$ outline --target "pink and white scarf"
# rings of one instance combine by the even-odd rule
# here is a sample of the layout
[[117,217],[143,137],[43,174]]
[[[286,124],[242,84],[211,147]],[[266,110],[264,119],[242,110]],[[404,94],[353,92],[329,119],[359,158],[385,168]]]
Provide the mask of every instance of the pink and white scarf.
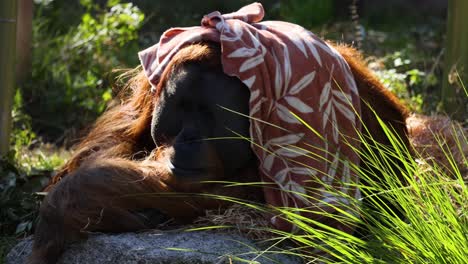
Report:
[[[253,3],[242,8],[236,12],[223,15],[216,11],[204,16],[200,26],[181,28],[171,28],[162,35],[159,43],[140,52],[139,57],[144,70],[152,86],[156,87],[165,68],[176,53],[184,46],[203,41],[211,41],[220,43],[222,51],[221,58],[224,72],[228,75],[238,77],[250,90],[250,125],[251,145],[260,162],[260,170],[262,181],[273,184],[275,188],[265,187],[264,192],[267,203],[277,207],[302,208],[312,212],[338,213],[339,209],[348,210],[349,200],[330,192],[330,187],[352,197],[360,198],[360,191],[348,183],[357,182],[357,176],[350,168],[350,164],[359,164],[359,156],[352,148],[359,148],[359,142],[348,138],[356,139],[361,127],[358,116],[360,112],[360,103],[354,78],[348,65],[341,55],[332,47],[305,29],[297,25],[279,21],[263,21],[264,11],[261,4]],[[308,217],[343,230],[352,231],[349,227],[314,213],[305,213]],[[280,217],[273,216],[271,221],[280,230],[291,230],[292,225]]]

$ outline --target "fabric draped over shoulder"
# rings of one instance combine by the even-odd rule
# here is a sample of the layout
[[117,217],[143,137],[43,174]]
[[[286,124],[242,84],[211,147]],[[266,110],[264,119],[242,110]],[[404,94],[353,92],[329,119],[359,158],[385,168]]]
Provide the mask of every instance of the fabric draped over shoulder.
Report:
[[[181,28],[171,28],[162,35],[159,43],[140,52],[139,57],[144,70],[152,86],[157,87],[161,75],[173,56],[184,46],[203,41],[211,41],[220,43],[223,69],[226,74],[240,79],[250,90],[250,127],[251,145],[260,162],[261,179],[268,184],[263,190],[268,204],[278,207],[286,207],[307,209],[305,216],[348,232],[353,229],[315,212],[337,213],[341,210],[349,211],[350,202],[345,196],[360,198],[360,191],[352,185],[358,181],[358,177],[351,168],[351,164],[359,164],[359,156],[353,149],[359,149],[358,133],[362,127],[359,120],[360,103],[356,84],[349,66],[340,54],[332,47],[305,29],[297,25],[279,21],[270,21],[260,22],[264,15],[263,7],[258,2],[244,7],[236,12],[222,15],[217,11],[204,16],[200,26]],[[281,217],[274,216],[270,219],[278,229],[290,231],[293,226]],[[345,195],[335,195],[329,188],[341,191]]]

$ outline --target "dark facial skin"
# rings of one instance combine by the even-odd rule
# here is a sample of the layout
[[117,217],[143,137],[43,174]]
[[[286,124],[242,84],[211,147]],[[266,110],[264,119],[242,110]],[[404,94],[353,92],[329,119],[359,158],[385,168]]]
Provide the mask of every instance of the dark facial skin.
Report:
[[[172,73],[153,113],[151,133],[153,139],[157,146],[166,145],[171,147],[171,157],[168,165],[178,180],[184,180],[194,181],[212,179],[220,180],[234,175],[256,160],[250,146],[249,140],[239,139],[239,135],[249,138],[249,119],[239,114],[248,115],[249,90],[236,78],[225,75],[221,69],[215,69],[198,63],[184,65]],[[223,109],[222,107],[232,110],[233,112]]]

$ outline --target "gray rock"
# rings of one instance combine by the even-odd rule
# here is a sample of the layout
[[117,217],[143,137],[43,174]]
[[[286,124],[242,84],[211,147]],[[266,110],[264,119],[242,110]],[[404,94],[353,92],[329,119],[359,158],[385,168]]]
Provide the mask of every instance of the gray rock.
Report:
[[[102,234],[92,235],[88,240],[70,245],[59,261],[58,264],[80,264],[84,263],[93,264],[143,264],[147,263],[160,264],[198,263],[196,264],[233,263],[274,263],[297,264],[302,263],[301,260],[284,254],[276,253],[263,254],[260,246],[240,236],[215,232],[201,231],[203,232],[171,232],[149,233],[130,233],[114,235]],[[32,239],[28,238],[18,243],[7,255],[6,264],[24,263],[31,250]]]

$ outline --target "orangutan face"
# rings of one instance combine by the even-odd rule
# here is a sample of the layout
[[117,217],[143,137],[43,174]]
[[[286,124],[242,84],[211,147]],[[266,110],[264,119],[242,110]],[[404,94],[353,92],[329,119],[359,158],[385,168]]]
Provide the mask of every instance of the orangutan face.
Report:
[[172,149],[169,167],[176,176],[196,178],[201,176],[205,179],[214,176],[218,179],[223,176],[228,177],[251,164],[255,159],[248,140],[241,139],[241,136],[249,138],[249,119],[247,118],[249,109],[249,90],[239,79],[225,75],[221,69],[215,69],[199,63],[190,63],[180,67],[172,72],[153,112],[151,135],[157,146],[166,145]]

